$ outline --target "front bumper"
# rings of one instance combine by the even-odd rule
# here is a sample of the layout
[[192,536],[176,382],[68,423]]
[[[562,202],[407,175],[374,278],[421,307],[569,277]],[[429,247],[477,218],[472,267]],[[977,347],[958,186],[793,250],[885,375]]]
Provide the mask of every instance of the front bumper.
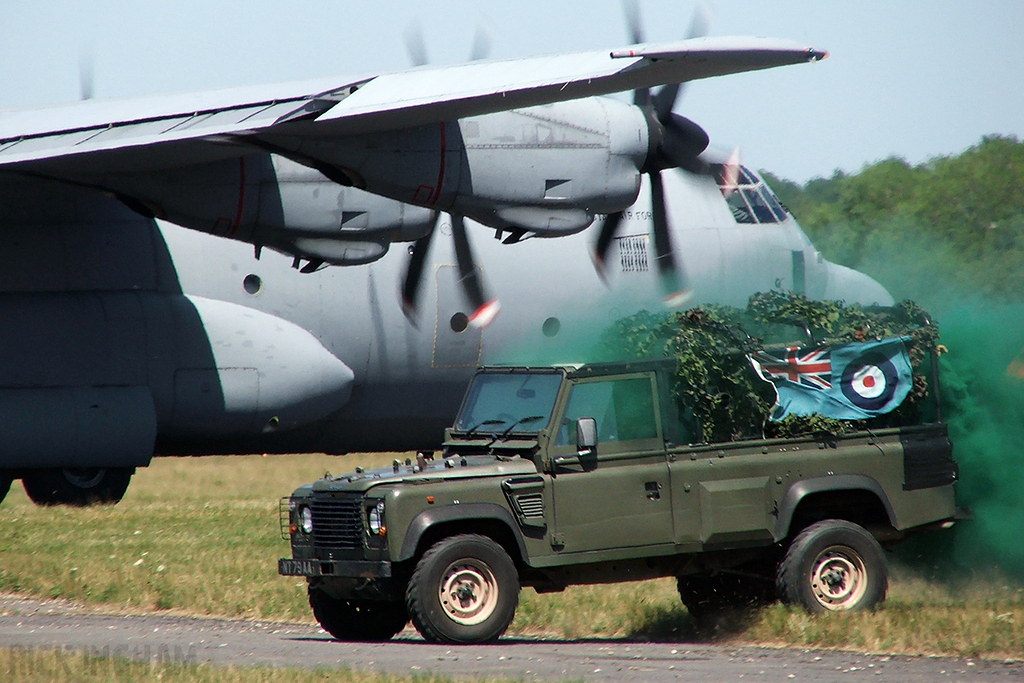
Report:
[[279,558],[278,573],[284,576],[363,578],[367,579],[388,578],[392,576],[391,561],[330,560]]

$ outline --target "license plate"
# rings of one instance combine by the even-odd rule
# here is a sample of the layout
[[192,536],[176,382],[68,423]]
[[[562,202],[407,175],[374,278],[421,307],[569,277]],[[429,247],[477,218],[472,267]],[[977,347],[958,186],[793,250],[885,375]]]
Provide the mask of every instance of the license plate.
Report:
[[320,576],[319,563],[311,560],[300,560],[281,558],[279,561],[279,574],[286,576]]

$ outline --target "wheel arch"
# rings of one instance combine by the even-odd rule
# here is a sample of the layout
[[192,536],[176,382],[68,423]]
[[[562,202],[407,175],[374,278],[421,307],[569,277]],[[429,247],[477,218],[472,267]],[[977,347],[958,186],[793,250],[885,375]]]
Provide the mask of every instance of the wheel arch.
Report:
[[471,503],[444,506],[420,512],[409,525],[396,561],[401,562],[418,557],[436,542],[446,537],[464,534],[479,534],[489,537],[503,547],[518,567],[528,557],[524,540],[510,512],[501,506],[491,503]]
[[777,542],[793,535],[820,518],[839,518],[867,527],[880,522],[897,529],[895,512],[882,486],[874,478],[864,475],[838,475],[801,480],[788,489],[779,506],[779,512],[774,531],[774,537]]

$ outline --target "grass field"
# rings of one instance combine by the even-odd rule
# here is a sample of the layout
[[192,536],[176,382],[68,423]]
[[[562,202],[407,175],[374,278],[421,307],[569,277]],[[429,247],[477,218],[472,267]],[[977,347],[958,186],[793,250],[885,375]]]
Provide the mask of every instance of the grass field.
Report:
[[[0,507],[0,590],[37,596],[66,598],[112,610],[142,611],[167,610],[177,613],[312,622],[302,580],[277,576],[276,560],[290,552],[278,529],[278,500],[297,486],[312,481],[328,470],[338,473],[362,466],[389,463],[394,456],[303,456],[162,458],[136,475],[124,500],[118,506],[86,509],[34,507],[17,484]],[[888,603],[878,611],[813,617],[780,605],[727,619],[711,630],[698,629],[678,600],[672,580],[572,588],[560,594],[542,595],[524,589],[511,633],[556,637],[621,637],[643,639],[834,647],[880,652],[1024,658],[1024,588],[994,574],[952,583],[927,582],[895,567]]]
[[[16,648],[0,649],[0,679],[8,683],[451,683],[452,679],[429,675],[407,675],[399,676],[377,673],[366,673],[345,669],[304,669],[263,666],[220,666],[206,663],[142,662],[113,657],[97,657],[86,654],[59,650],[29,650]],[[487,683],[498,679],[482,679],[477,683]]]

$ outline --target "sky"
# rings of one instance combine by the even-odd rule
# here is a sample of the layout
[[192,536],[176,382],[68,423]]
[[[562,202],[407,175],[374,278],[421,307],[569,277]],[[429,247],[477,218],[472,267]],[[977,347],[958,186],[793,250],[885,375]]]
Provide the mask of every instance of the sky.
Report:
[[[750,35],[792,39],[831,52],[827,61],[690,83],[675,110],[701,124],[720,149],[739,147],[744,163],[799,182],[830,175],[838,168],[850,174],[879,159],[897,155],[916,165],[938,155],[957,154],[991,134],[1024,136],[1024,55],[1018,34],[1024,23],[1024,1],[888,0],[718,0],[711,3],[711,35]],[[80,98],[80,63],[91,63],[94,98],[116,98],[408,68],[410,61],[403,36],[415,22],[421,26],[430,60],[438,64],[467,60],[478,28],[489,36],[491,58],[511,58],[569,51],[613,49],[628,43],[621,0],[388,0],[384,2],[281,0],[212,1],[208,0],[8,0],[0,30],[0,108],[41,106]],[[692,0],[639,0],[646,41],[665,42],[685,37],[696,2]]]

